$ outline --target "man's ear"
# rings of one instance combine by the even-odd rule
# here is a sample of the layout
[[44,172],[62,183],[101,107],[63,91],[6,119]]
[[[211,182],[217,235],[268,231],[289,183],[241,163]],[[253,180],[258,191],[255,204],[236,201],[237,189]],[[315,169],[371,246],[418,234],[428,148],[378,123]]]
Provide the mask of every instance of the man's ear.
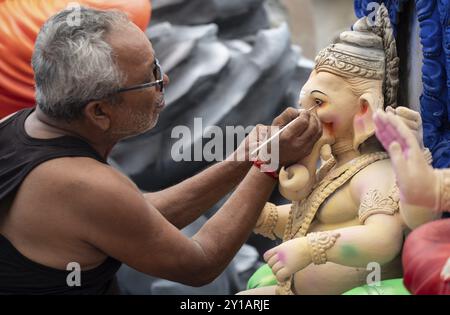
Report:
[[94,125],[101,129],[102,131],[106,131],[110,128],[111,124],[111,119],[110,106],[106,102],[100,101],[94,101],[87,104],[84,110],[85,118]]
[[358,101],[358,110],[354,117],[353,122],[354,134],[353,145],[355,150],[358,150],[359,146],[369,138],[375,134],[375,125],[373,120],[373,116],[374,110],[377,106],[373,94],[367,93],[361,96]]

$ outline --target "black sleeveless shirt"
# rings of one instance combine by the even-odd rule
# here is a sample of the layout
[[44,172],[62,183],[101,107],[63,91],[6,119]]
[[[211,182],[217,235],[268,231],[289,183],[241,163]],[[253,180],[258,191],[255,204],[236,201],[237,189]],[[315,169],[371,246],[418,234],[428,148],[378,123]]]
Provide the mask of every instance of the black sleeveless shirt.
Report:
[[[98,160],[102,163],[107,163],[88,143],[75,137],[67,136],[51,139],[35,139],[27,135],[24,125],[26,118],[32,113],[34,109],[27,109],[18,112],[0,124],[0,205],[4,205],[7,200],[13,200],[17,190],[25,178],[35,167],[48,160],[65,157],[87,157]],[[24,256],[12,245],[10,241],[0,234],[0,294],[110,294],[119,293],[115,279],[115,274],[122,263],[112,258],[108,258],[103,264],[92,270],[82,271],[80,278],[81,286],[68,286],[67,278],[71,279],[72,269],[68,271],[54,269],[34,262]]]

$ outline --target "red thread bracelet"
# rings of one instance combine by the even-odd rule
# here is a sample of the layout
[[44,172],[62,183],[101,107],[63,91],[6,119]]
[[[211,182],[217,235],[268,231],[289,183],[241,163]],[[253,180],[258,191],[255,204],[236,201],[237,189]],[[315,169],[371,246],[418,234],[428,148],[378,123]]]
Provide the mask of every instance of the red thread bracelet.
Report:
[[253,165],[261,170],[261,172],[262,172],[275,179],[278,180],[279,176],[277,172],[273,171],[263,171],[261,168],[261,166],[265,164],[264,162],[257,160],[253,162]]

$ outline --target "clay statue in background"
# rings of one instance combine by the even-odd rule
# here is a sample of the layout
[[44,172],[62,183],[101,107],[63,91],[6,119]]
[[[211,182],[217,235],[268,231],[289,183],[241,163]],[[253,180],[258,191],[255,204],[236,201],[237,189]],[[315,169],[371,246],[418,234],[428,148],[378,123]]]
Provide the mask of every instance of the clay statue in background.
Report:
[[[380,6],[374,26],[365,17],[357,21],[352,30],[341,34],[340,41],[327,47],[317,56],[315,68],[301,92],[300,104],[307,110],[313,107],[324,127],[323,137],[319,140],[310,156],[280,173],[280,192],[291,201],[291,205],[277,206],[267,203],[254,231],[273,239],[277,237],[283,240],[282,244],[268,251],[264,256],[278,281],[278,285],[245,292],[251,294],[338,294],[367,283],[367,276],[373,269],[373,262],[380,266],[381,280],[401,277],[401,266],[400,255],[406,226],[399,212],[410,205],[399,204],[399,194],[389,157],[376,138],[373,114],[380,108],[395,112],[398,84],[398,60],[394,38],[386,7]],[[327,145],[331,145],[331,155],[322,160],[322,165],[316,173],[316,167]],[[434,219],[428,210],[422,212],[430,214],[419,218],[415,224],[420,224]],[[413,116],[408,109],[403,118],[407,121]]]
[[[376,129],[377,136],[390,155],[400,192],[401,202],[427,208],[432,212],[439,214],[445,211],[450,211],[450,169],[434,169],[428,165],[421,153],[420,145],[412,132],[404,122],[391,113],[378,112],[375,117]],[[409,235],[405,243],[403,254],[404,282],[412,294],[450,294],[450,218],[426,224],[415,230]],[[410,218],[426,216],[417,208],[410,208],[402,214],[406,222],[411,222]]]
[[[397,117],[391,113],[377,112],[375,118],[377,136],[390,155],[400,190],[402,202],[423,207],[430,209],[437,213],[446,211],[450,211],[450,169],[433,169],[420,153],[421,149],[417,140],[406,125]],[[405,213],[405,216],[416,216],[419,214],[413,213]]]

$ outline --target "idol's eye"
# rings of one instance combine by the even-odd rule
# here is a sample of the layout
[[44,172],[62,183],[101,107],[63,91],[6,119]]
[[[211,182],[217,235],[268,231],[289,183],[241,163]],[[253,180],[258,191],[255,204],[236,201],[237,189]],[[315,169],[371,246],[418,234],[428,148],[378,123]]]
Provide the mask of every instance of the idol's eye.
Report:
[[315,105],[317,106],[321,106],[324,102],[323,101],[319,99],[315,99]]

